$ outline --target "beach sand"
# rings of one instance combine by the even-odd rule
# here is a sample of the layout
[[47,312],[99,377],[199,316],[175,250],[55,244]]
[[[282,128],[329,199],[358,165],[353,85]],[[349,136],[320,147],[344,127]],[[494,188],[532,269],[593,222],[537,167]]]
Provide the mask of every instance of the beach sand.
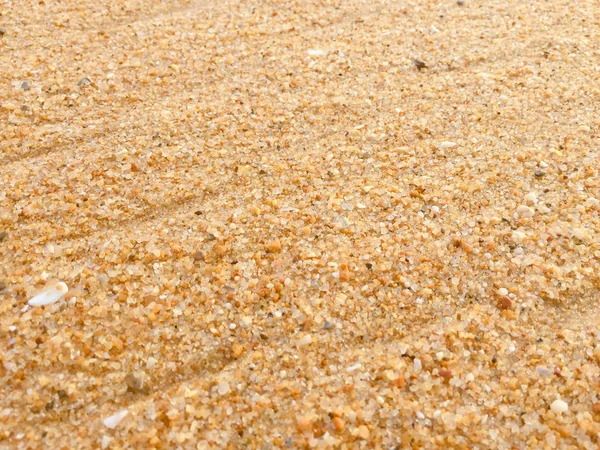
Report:
[[[0,448],[257,448],[336,448],[591,449],[600,446],[600,354],[598,305],[600,298],[600,17],[596,1],[321,1],[154,0],[4,1],[0,24]],[[56,291],[28,301],[45,288]]]

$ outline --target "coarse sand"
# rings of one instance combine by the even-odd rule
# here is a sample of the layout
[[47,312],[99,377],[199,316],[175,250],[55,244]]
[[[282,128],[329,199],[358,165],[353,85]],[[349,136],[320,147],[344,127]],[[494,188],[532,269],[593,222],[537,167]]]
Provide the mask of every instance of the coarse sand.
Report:
[[231,0],[0,0],[0,449],[166,448],[294,449],[327,448],[595,449],[600,445],[600,177],[600,5],[597,0],[426,0],[416,1],[348,0],[247,1]]

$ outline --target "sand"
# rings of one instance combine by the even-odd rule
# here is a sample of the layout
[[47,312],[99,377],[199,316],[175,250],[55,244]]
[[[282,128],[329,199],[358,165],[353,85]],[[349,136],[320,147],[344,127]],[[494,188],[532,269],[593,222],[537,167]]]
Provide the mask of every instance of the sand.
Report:
[[0,448],[257,448],[421,448],[508,449],[597,448],[599,441],[600,167],[600,18],[596,1],[340,1],[134,0],[24,1],[3,1],[0,28]]

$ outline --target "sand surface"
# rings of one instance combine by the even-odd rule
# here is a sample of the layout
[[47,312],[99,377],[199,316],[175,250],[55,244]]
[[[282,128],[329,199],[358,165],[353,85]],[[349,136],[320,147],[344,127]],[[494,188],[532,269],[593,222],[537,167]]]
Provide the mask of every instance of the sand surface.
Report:
[[[508,449],[597,448],[600,443],[599,362],[600,238],[600,14],[597,1],[425,1],[1,0],[0,23],[0,448],[257,448],[421,448]],[[40,291],[33,304],[63,296],[47,306],[27,304]]]

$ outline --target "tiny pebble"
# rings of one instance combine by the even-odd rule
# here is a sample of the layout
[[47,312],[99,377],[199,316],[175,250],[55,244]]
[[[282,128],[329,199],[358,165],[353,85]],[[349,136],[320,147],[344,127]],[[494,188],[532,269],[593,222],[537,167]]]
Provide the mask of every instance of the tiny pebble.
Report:
[[457,0],[457,5],[459,6],[463,6],[464,4],[464,0]]
[[415,66],[420,72],[423,68],[427,68],[427,66],[425,62],[421,59],[419,58],[417,58],[413,60]]
[[324,329],[327,330],[331,328],[332,327],[332,323],[328,321],[325,321],[324,325]]
[[527,218],[531,218],[534,214],[534,210],[531,208],[525,205],[519,205],[517,209],[517,214],[518,214],[523,217]]
[[273,240],[266,245],[266,249],[268,253],[275,253],[280,251],[282,247],[281,244],[279,240]]
[[337,431],[341,431],[343,430],[345,426],[345,422],[339,417],[334,417],[332,421]]
[[145,374],[142,372],[131,372],[126,375],[124,380],[126,384],[129,391],[132,392],[140,392],[144,389]]
[[535,192],[530,192],[525,196],[525,200],[530,203],[535,203],[537,200],[537,196]]
[[536,369],[536,371],[539,375],[544,376],[548,376],[552,375],[553,371],[543,366],[537,366]]
[[0,27],[0,37],[5,35],[7,31],[7,29],[3,27]]
[[419,372],[422,368],[422,363],[420,359],[419,358],[415,358],[413,361],[413,368],[415,372]]
[[0,232],[0,242],[3,242],[7,236],[9,234],[5,231],[1,231],[3,232]]
[[526,238],[526,234],[523,232],[519,230],[516,230],[512,232],[512,237],[513,241],[519,244],[523,242]]
[[506,310],[512,308],[513,304],[512,300],[508,297],[505,296],[500,299],[500,309]]
[[364,425],[362,425],[358,427],[357,436],[362,439],[365,440],[367,440],[370,436],[370,432],[368,428]]
[[90,84],[91,84],[91,80],[87,77],[85,77],[78,82],[78,86],[83,87],[81,86],[86,86]]
[[540,169],[536,169],[534,173],[535,177],[540,178],[546,175],[546,173],[545,171]]
[[501,296],[507,296],[509,292],[508,291],[506,288],[502,288],[498,289],[498,294]]
[[25,91],[29,90],[31,88],[31,84],[27,81],[23,81],[21,85],[21,89]]
[[553,412],[557,414],[561,414],[567,411],[568,411],[568,405],[565,401],[558,399],[553,402],[550,407]]
[[230,387],[228,382],[223,382],[219,384],[217,390],[220,395],[225,395],[229,393],[230,391]]
[[309,334],[307,334],[299,340],[298,340],[296,345],[299,348],[306,345],[310,344],[312,341],[312,336]]
[[442,369],[438,371],[438,375],[442,378],[446,380],[452,378],[452,373],[450,370],[446,369]]

